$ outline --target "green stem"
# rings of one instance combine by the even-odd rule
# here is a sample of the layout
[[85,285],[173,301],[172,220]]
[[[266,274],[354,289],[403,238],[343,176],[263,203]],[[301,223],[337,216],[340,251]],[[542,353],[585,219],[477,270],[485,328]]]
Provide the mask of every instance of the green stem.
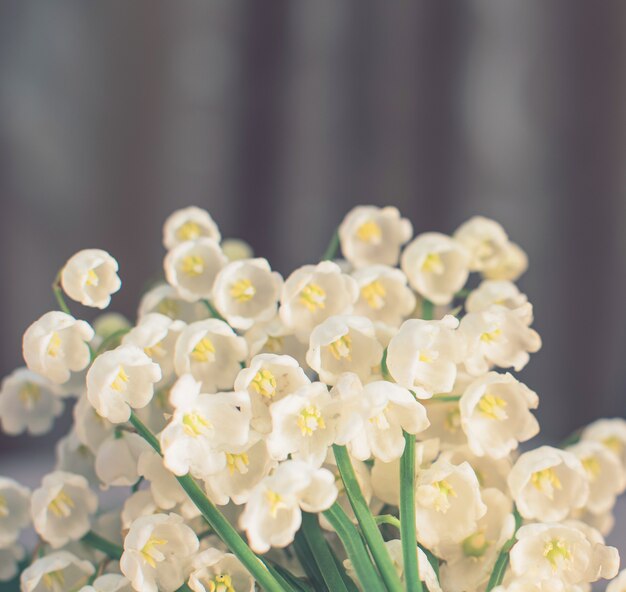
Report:
[[90,531],[80,540],[84,543],[91,547],[100,551],[109,557],[109,558],[119,560],[121,557],[124,550],[121,546],[111,542],[92,531]]
[[308,579],[317,592],[328,592],[320,570],[314,560],[312,552],[301,528],[295,535],[293,545],[294,550],[298,560]]
[[339,232],[335,231],[322,257],[322,260],[331,260],[335,259],[338,253],[340,245]]
[[211,302],[207,299],[203,299],[202,301],[208,310],[211,316],[216,319],[220,320],[224,322],[227,322],[225,318],[220,314]]
[[422,592],[423,588],[419,573],[417,550],[415,495],[415,436],[404,431],[405,447],[400,462],[400,506],[401,536],[404,565],[405,584],[408,591]]
[[106,351],[114,348],[112,346],[114,343],[116,348],[121,342],[121,338],[129,332],[131,328],[126,328],[115,331],[104,339],[96,350],[95,355],[97,356]]
[[302,531],[325,583],[330,591],[335,592],[348,592],[341,575],[335,563],[327,542],[322,533],[319,524],[319,520],[317,515],[303,512],[302,522]]
[[434,304],[429,300],[424,298],[422,301],[422,319],[427,320],[432,320],[434,317]]
[[61,310],[66,314],[71,315],[71,312],[65,300],[61,286],[61,276],[62,270],[60,270],[55,278],[54,282],[52,284],[52,288],[54,295]]
[[[193,478],[189,475],[176,478],[190,498],[199,510],[209,525],[234,554],[243,564],[263,589],[267,592],[284,592],[285,588],[283,588],[262,562],[252,551],[234,528],[210,500],[206,496]],[[133,412],[131,412],[130,421],[140,435],[148,442],[157,453],[161,454],[161,449],[158,440]]]
[[341,507],[336,502],[328,510],[324,511],[324,515],[336,532],[355,571],[358,581],[363,584],[367,583],[367,587],[368,592],[384,592],[385,588],[381,579],[373,564],[366,548],[357,529]]
[[494,588],[502,583],[509,563],[509,553],[516,541],[516,533],[522,523],[522,518],[515,507],[513,512],[515,519],[515,528],[512,537],[504,544],[493,568],[486,590],[486,592],[490,592]]
[[461,399],[460,395],[435,395],[430,399],[425,400],[425,402],[443,402],[441,403],[450,402],[457,402]]
[[343,446],[333,445],[333,449],[338,469],[344,484],[346,494],[349,500],[366,541],[389,592],[400,592],[402,588],[401,581],[397,573],[378,527],[359,486],[347,449]]

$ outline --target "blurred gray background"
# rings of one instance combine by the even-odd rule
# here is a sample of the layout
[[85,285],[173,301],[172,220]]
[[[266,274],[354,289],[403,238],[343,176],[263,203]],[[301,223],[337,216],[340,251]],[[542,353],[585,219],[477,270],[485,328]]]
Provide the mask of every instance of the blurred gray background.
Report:
[[[494,217],[528,253],[532,264],[520,284],[535,305],[536,325],[545,343],[521,377],[542,396],[539,414],[546,440],[557,441],[576,427],[604,415],[626,415],[626,1],[504,0],[386,2],[319,0],[312,2],[166,1],[2,0],[0,4],[0,315],[0,368],[4,374],[20,363],[21,336],[28,323],[55,305],[49,287],[57,270],[74,251],[87,247],[106,248],[120,261],[124,290],[113,298],[113,307],[132,316],[146,280],[161,269],[161,223],[173,209],[193,203],[210,210],[226,237],[241,236],[283,273],[319,258],[338,221],[355,204],[394,204],[412,220],[416,231],[450,231],[474,213]],[[32,442],[31,454],[50,455],[47,439]],[[3,438],[0,447],[14,453],[24,440]],[[0,453],[0,470],[10,461]]]

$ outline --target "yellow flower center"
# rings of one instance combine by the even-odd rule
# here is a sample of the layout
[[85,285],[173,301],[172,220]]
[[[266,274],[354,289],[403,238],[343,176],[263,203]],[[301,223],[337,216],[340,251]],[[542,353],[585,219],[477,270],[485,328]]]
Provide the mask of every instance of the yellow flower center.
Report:
[[5,517],[9,515],[8,503],[5,497],[1,495],[0,496],[0,517]]
[[124,368],[120,366],[117,374],[110,386],[113,391],[121,392],[125,390],[128,382],[129,382],[129,377]]
[[460,419],[460,411],[458,407],[456,407],[447,413],[444,420],[444,425],[445,429],[452,433],[455,433],[459,430],[461,422]]
[[193,360],[200,363],[213,362],[215,361],[215,354],[216,350],[212,342],[208,337],[204,337],[196,344],[190,355]]
[[266,493],[266,498],[270,506],[270,512],[271,516],[275,518],[279,509],[284,506],[282,496],[272,490],[268,490]]
[[490,542],[486,538],[484,531],[478,531],[463,540],[462,545],[462,549],[465,556],[477,558],[482,557],[490,546]]
[[429,364],[435,361],[438,357],[438,352],[431,350],[420,350],[418,354],[418,360],[421,362],[427,363]]
[[163,298],[165,299],[161,300],[156,308],[156,312],[162,314],[171,318],[177,318],[179,314],[179,307],[177,303],[173,300],[168,298]]
[[335,359],[339,361],[343,359],[350,361],[351,359],[351,354],[352,340],[349,334],[347,334],[332,342],[328,347],[331,353]]
[[457,496],[455,491],[448,481],[444,480],[433,482],[432,486],[436,489],[436,496],[434,504],[435,510],[439,512],[446,513],[450,506],[450,498],[456,498]]
[[156,567],[156,563],[165,559],[165,555],[157,548],[164,545],[168,542],[163,539],[159,539],[151,536],[141,550],[140,553],[145,562],[149,564],[152,568]]
[[197,437],[205,433],[213,427],[210,421],[203,417],[197,412],[192,412],[184,415],[183,418],[182,423],[186,434],[192,437]]
[[438,274],[442,274],[444,270],[444,266],[441,257],[438,253],[428,253],[425,257],[421,267],[423,272],[428,273]]
[[582,458],[581,462],[587,473],[591,481],[595,480],[599,476],[601,469],[598,459],[592,456]]
[[177,231],[177,237],[182,241],[194,240],[200,237],[201,233],[201,229],[199,225],[191,220],[184,223]]
[[97,287],[99,284],[99,278],[95,271],[93,269],[89,269],[87,273],[86,279],[85,282],[86,285],[92,287]]
[[364,286],[361,290],[361,295],[362,297],[372,309],[377,310],[381,309],[385,305],[386,290],[380,281],[376,280]]
[[186,255],[182,260],[181,264],[181,268],[182,272],[191,277],[196,277],[202,274],[204,270],[205,263],[203,259],[198,255]]
[[536,489],[547,496],[549,499],[553,499],[554,495],[554,490],[562,490],[562,485],[556,473],[554,468],[550,467],[545,469],[532,473],[531,478],[531,482]]
[[301,291],[299,296],[299,300],[310,312],[314,312],[318,309],[325,309],[326,292],[318,284],[310,283],[305,286]]
[[49,342],[48,341],[47,354],[51,357],[55,357],[59,354],[62,345],[62,341],[58,332],[54,331],[51,336]]
[[33,383],[27,382],[20,388],[19,393],[19,398],[25,408],[32,409],[35,405],[41,398],[41,390],[39,386]]
[[250,300],[255,296],[256,290],[251,281],[248,279],[241,278],[232,284],[230,290],[230,294],[233,299],[240,303],[248,302]]
[[227,465],[230,474],[233,475],[236,469],[240,474],[245,474],[248,472],[249,462],[249,458],[247,453],[241,453],[237,454],[231,453],[226,453]]
[[221,574],[216,576],[212,579],[208,581],[208,592],[237,592],[233,586],[231,576],[227,574]]
[[61,490],[53,500],[48,505],[48,509],[58,518],[67,518],[71,513],[73,507],[74,509],[75,504],[73,500],[65,491]]
[[277,382],[273,373],[266,369],[260,369],[251,382],[251,388],[264,397],[271,399],[275,396],[276,392]]
[[494,342],[498,340],[502,333],[502,329],[497,328],[489,332],[485,332],[481,334],[480,338],[482,342],[489,344]]
[[610,436],[602,440],[602,443],[611,450],[618,455],[622,454],[624,444],[618,437],[614,436]]
[[63,572],[59,570],[54,571],[43,574],[42,579],[44,585],[46,589],[52,592],[63,592],[65,589],[65,580]]
[[543,551],[543,555],[550,563],[554,572],[556,572],[560,563],[568,561],[572,558],[571,552],[568,545],[563,539],[555,538],[546,543]]
[[358,227],[356,231],[356,236],[362,241],[376,244],[379,243],[382,237],[382,230],[380,226],[373,220],[369,220]]
[[303,436],[310,436],[318,429],[325,429],[325,423],[320,411],[315,405],[310,405],[302,410],[297,420],[297,424],[300,429]]
[[283,351],[283,345],[284,341],[282,337],[274,336],[268,336],[265,343],[264,349],[268,352],[275,353],[279,353]]
[[152,346],[144,347],[144,351],[149,357],[154,358],[164,357],[167,353],[163,345],[162,340]]
[[507,406],[507,402],[499,396],[487,393],[482,396],[477,406],[480,413],[486,418],[496,420],[503,420],[508,418],[507,414],[505,410]]

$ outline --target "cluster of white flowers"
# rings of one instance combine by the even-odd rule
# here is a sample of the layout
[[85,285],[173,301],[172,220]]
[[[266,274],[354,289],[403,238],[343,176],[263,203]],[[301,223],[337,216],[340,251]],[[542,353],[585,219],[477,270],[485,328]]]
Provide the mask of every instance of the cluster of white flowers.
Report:
[[[626,573],[619,574],[619,554],[603,540],[612,527],[615,498],[626,489],[626,420],[598,420],[560,447],[544,446],[520,452],[520,445],[538,434],[538,395],[509,372],[521,370],[542,344],[533,324],[532,306],[513,282],[525,271],[528,259],[497,222],[476,216],[449,235],[431,232],[413,236],[413,227],[394,207],[356,207],[344,219],[324,260],[297,269],[285,279],[242,242],[224,241],[209,213],[194,206],[175,212],[164,225],[164,281],[143,295],[135,325],[118,315],[104,314],[91,325],[72,316],[62,294],[89,307],[106,308],[121,284],[116,260],[103,250],[89,249],[70,257],[54,285],[62,310],[47,312],[26,330],[22,344],[26,365],[5,378],[0,391],[0,423],[6,434],[45,434],[68,401],[74,399],[74,428],[57,446],[57,464],[34,492],[0,476],[0,581],[18,577],[23,592],[254,592],[446,591],[453,592],[588,592],[595,580],[615,578],[609,592],[626,592]],[[30,554],[20,544],[20,534],[31,524],[41,541]],[[128,495],[103,494],[112,488]]]

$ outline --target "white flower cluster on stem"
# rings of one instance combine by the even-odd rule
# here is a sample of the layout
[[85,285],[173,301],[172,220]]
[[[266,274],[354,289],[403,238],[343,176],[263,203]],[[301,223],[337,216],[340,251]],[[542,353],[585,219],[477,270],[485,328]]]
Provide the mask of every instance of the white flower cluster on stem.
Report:
[[[601,418],[558,446],[524,444],[538,434],[538,395],[510,372],[521,370],[541,345],[529,300],[513,283],[527,268],[527,257],[496,221],[474,216],[450,235],[431,231],[414,236],[412,224],[393,207],[359,206],[347,214],[323,260],[298,268],[285,279],[241,241],[224,241],[209,213],[193,206],[170,215],[163,230],[165,280],[143,295],[135,323],[106,312],[92,324],[73,317],[63,295],[92,308],[105,309],[121,286],[117,261],[105,251],[90,248],[72,256],[52,285],[61,310],[44,313],[23,335],[25,365],[5,378],[0,389],[0,423],[5,434],[44,434],[73,398],[74,426],[57,447],[57,464],[33,492],[8,477],[0,477],[0,581],[18,578],[23,592],[354,592],[587,592],[594,581],[614,578],[607,591],[626,592],[626,572],[619,572],[618,550],[605,544],[617,496],[626,489],[626,420]],[[40,543],[28,554],[21,543],[23,530],[32,525]],[[122,494],[102,497],[100,492],[113,489]]]

